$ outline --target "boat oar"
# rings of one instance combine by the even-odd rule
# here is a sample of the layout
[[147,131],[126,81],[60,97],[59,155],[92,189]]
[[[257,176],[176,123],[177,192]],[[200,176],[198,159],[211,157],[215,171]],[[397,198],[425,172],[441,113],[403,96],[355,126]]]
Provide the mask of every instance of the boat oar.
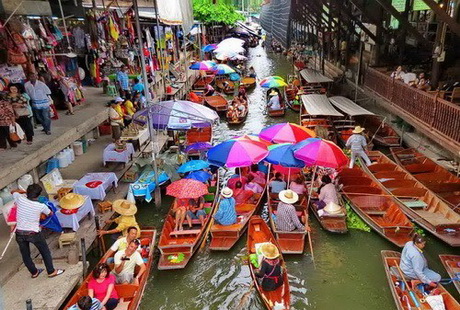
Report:
[[384,117],[384,118],[377,129],[367,145],[370,145],[374,139],[381,127],[383,127],[384,123],[385,123],[386,117]]
[[[316,269],[316,266],[314,258],[313,247],[312,242],[309,225],[308,224],[308,212],[306,212],[307,214],[305,226],[307,233],[309,244],[310,249],[312,257],[313,264],[315,269]],[[311,181],[309,194],[306,207],[307,209],[308,210],[313,189],[316,174],[317,166],[315,166],[314,169],[312,179]]]
[[401,270],[399,266],[399,262],[396,260],[394,260],[395,264],[402,281],[404,282],[404,284],[408,291],[410,296],[418,310],[421,310],[421,307],[420,302],[416,294],[408,285],[406,280],[405,279],[404,275]]
[[217,202],[214,206],[211,213],[210,212],[210,217],[211,217],[207,227],[206,228],[203,238],[202,245],[201,243],[200,250],[201,250],[205,247],[206,241],[208,237],[208,235],[213,225],[214,221],[214,217],[213,217],[219,207],[219,202],[220,204],[221,197],[220,193],[216,192],[217,195],[219,195],[218,198]]
[[[460,277],[455,277],[453,278],[448,278],[442,279],[438,282],[443,285],[450,284],[456,281],[460,281]],[[460,276],[460,274],[458,275]]]
[[12,232],[11,231],[10,237],[1,255],[0,256],[0,260],[2,260],[13,239],[15,235],[16,229],[16,225],[15,227]]

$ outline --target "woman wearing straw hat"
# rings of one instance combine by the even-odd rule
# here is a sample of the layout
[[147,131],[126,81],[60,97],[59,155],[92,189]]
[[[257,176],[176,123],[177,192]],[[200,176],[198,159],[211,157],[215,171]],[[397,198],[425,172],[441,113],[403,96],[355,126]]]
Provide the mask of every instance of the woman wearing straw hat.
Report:
[[269,96],[271,97],[267,105],[268,105],[269,110],[277,110],[281,109],[279,93],[274,89],[270,91]]
[[216,222],[221,225],[231,225],[236,223],[237,217],[235,208],[236,202],[233,197],[233,190],[227,187],[222,189],[221,194],[223,198],[219,204],[219,208],[214,217]]
[[121,234],[126,237],[128,228],[133,226],[137,228],[137,239],[140,235],[140,229],[138,224],[135,218],[135,214],[137,213],[137,208],[134,203],[124,199],[119,199],[114,201],[112,207],[114,211],[121,215],[113,220],[106,221],[107,224],[114,222],[118,224],[116,228],[107,231],[105,230],[99,230],[98,233],[101,236],[108,234]]
[[284,231],[292,231],[296,229],[301,230],[305,230],[305,228],[300,221],[296,213],[296,210],[293,204],[298,201],[298,194],[290,190],[284,190],[279,193],[278,197],[281,201],[279,203],[277,209],[277,213],[275,221],[276,226],[279,230]]
[[273,291],[283,285],[283,271],[279,257],[280,255],[278,248],[274,244],[270,243],[266,243],[261,246],[260,250],[264,258],[263,258],[261,266],[259,270],[255,274],[258,278],[262,278],[261,283],[263,291]]
[[352,133],[353,133],[348,139],[346,143],[346,147],[351,149],[351,158],[349,168],[353,168],[355,161],[357,157],[361,157],[365,162],[367,166],[371,165],[371,161],[367,155],[367,143],[366,139],[362,133],[366,130],[360,126],[356,126]]

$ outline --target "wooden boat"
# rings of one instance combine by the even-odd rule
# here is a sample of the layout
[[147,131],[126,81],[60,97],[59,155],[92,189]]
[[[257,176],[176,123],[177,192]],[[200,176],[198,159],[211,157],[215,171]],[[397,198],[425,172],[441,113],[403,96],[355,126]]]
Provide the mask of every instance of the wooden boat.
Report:
[[215,76],[213,75],[207,75],[203,77],[199,77],[193,85],[192,89],[205,89],[206,85],[211,84],[214,80]]
[[250,77],[245,77],[241,80],[241,84],[240,85],[244,87],[247,90],[254,88],[256,85],[256,78]]
[[204,103],[204,90],[202,90],[192,89],[191,92],[197,95],[199,100],[195,101],[193,101],[190,97],[190,93],[188,94],[187,95],[186,99],[190,101],[195,102],[195,103],[203,105]]
[[460,215],[451,210],[448,205],[431,192],[431,191],[415,178],[379,151],[370,151],[369,158],[377,163],[367,167],[364,163],[360,166],[371,176],[388,195],[392,195],[396,200],[400,209],[419,225],[443,241],[452,246],[460,246]]
[[[142,228],[140,238],[141,246],[148,248],[148,253],[146,265],[146,270],[139,279],[139,285],[131,284],[116,284],[115,289],[120,298],[120,302],[116,309],[136,310],[138,309],[151,271],[154,258],[154,248],[156,236],[156,230],[149,228]],[[91,272],[86,278],[82,284],[68,301],[66,305],[63,309],[67,309],[73,305],[76,304],[79,299],[84,296],[88,296],[88,284],[92,277]],[[101,259],[99,263],[105,262],[109,256],[108,251]],[[113,271],[113,264],[109,264],[109,266]],[[135,272],[139,271],[137,266]]]
[[[228,78],[224,76],[219,76],[221,77],[216,78],[215,85],[216,83],[217,88],[225,94],[229,95],[233,95],[235,92],[235,84],[234,82],[229,80]],[[224,86],[224,82],[228,82],[228,86],[226,87]]]
[[267,197],[267,201],[269,217],[270,226],[275,235],[276,239],[283,254],[301,254],[304,252],[305,238],[307,234],[308,225],[308,210],[305,204],[299,204],[302,202],[299,198],[299,203],[295,205],[297,215],[300,221],[302,217],[305,219],[305,223],[306,229],[302,231],[296,230],[289,232],[279,230],[276,226],[273,216],[277,214],[277,208],[279,201],[277,195],[279,194],[268,193]]
[[212,250],[220,250],[225,251],[230,250],[244,233],[246,231],[249,220],[259,208],[262,202],[264,196],[265,190],[265,184],[259,184],[264,187],[264,192],[258,195],[260,195],[256,203],[253,204],[249,203],[239,203],[236,205],[237,219],[237,223],[232,225],[227,225],[213,224],[210,231],[212,238],[209,247]]
[[[448,274],[451,279],[458,278],[456,279],[460,278],[460,255],[459,255],[440,254],[439,257],[446,270]],[[460,293],[460,281],[452,281],[455,286],[458,292]]]
[[[267,113],[269,116],[274,117],[280,117],[285,115],[286,103],[284,91],[280,91],[279,89],[269,89],[266,93],[266,100],[267,108],[266,106]],[[276,110],[270,109],[268,108],[269,96],[269,92],[273,91],[271,90],[274,90],[278,92],[280,99],[280,106],[281,108]]]
[[204,98],[206,105],[207,105],[211,108],[219,112],[223,111],[227,111],[228,107],[228,103],[226,98],[219,94],[216,94],[212,96],[208,96]]
[[[274,291],[264,291],[259,283],[255,273],[255,268],[250,262],[249,265],[250,273],[255,287],[261,297],[266,309],[273,309],[275,303],[281,304],[285,307],[277,309],[290,310],[290,291],[287,271],[284,260],[281,253],[280,258],[284,271],[283,276],[283,282],[284,284]],[[255,245],[259,243],[270,242],[272,243],[280,249],[280,247],[267,225],[260,216],[252,216],[249,222],[247,245],[248,254],[256,254],[256,249]]]
[[399,147],[392,148],[389,148],[395,161],[408,172],[432,191],[458,213],[460,213],[460,177],[457,176],[451,173],[445,168],[441,166],[421,153],[412,148],[406,149]]
[[248,100],[247,106],[243,114],[238,116],[238,118],[236,119],[230,118],[227,114],[227,123],[233,125],[241,124],[242,123],[246,120],[249,110],[249,102]]
[[[433,309],[426,301],[422,303],[425,299],[420,290],[414,287],[410,280],[406,279],[406,283],[411,286],[411,291],[413,291],[416,299],[420,302],[420,306],[418,309],[410,295],[408,288],[402,289],[400,283],[404,283],[397,268],[400,263],[401,254],[398,252],[385,250],[381,252],[382,258],[386,275],[394,301],[398,310],[410,310],[417,309],[424,310]],[[443,299],[446,310],[456,310],[460,309],[460,305],[446,289],[442,285],[438,284],[437,291],[439,292]]]
[[[211,186],[209,187],[210,199],[206,199],[204,207],[208,214],[203,225],[202,226],[199,220],[192,220],[193,227],[190,230],[184,221],[184,229],[180,231],[174,231],[175,219],[171,209],[168,213],[165,220],[158,245],[161,254],[159,259],[158,266],[159,270],[181,269],[185,268],[188,263],[200,246],[205,240],[207,228],[209,224],[217,204],[219,187],[219,180],[218,176],[216,180],[211,181]],[[174,260],[177,258],[183,256],[183,257],[180,261]]]
[[393,128],[389,124],[385,122],[385,119],[380,116],[376,115],[362,115],[355,117],[356,122],[366,129],[369,137],[373,137],[373,142],[378,145],[388,147],[401,146],[401,138]]
[[329,84],[333,82],[333,80],[325,76],[318,71],[309,68],[305,68],[299,71],[299,78],[301,82],[301,88],[305,94],[326,94]]
[[318,137],[330,140],[337,143],[337,135],[333,123],[333,119],[341,119],[345,116],[335,109],[325,95],[315,94],[309,94],[307,95],[301,95],[301,110],[299,114],[300,121],[300,125],[307,128],[315,131]]
[[355,212],[373,229],[383,237],[397,246],[404,247],[405,243],[411,240],[411,234],[414,228],[413,224],[401,210],[395,198],[385,193],[375,181],[364,173],[358,166],[352,169],[346,168],[341,171],[338,176],[338,182],[342,186],[342,192]]
[[[213,135],[212,128],[210,125],[209,127],[197,128],[192,128],[186,131],[186,136],[184,144],[184,148],[194,143],[201,142],[207,142],[211,144],[212,144]],[[198,155],[201,153],[197,151],[191,151],[187,153],[190,156]]]
[[310,208],[324,230],[332,233],[336,233],[343,234],[348,232],[347,223],[346,224],[347,217],[347,213],[345,208],[340,203],[341,209],[341,213],[336,215],[329,214],[325,213],[321,215],[318,214],[317,208],[314,204],[310,202]]

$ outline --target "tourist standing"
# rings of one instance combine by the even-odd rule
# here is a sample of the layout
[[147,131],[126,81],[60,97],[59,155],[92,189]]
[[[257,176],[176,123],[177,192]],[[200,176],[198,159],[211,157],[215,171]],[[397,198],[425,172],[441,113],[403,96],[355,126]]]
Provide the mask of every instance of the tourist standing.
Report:
[[371,161],[367,155],[367,143],[366,139],[362,133],[366,130],[360,126],[356,126],[352,133],[353,133],[348,139],[346,143],[346,147],[351,149],[351,159],[349,164],[349,168],[353,168],[355,161],[357,157],[361,157],[365,162],[367,166],[371,165]]
[[39,251],[43,259],[49,278],[54,277],[63,273],[64,269],[54,269],[51,253],[43,235],[42,235],[39,223],[41,215],[51,216],[52,212],[45,204],[37,202],[42,190],[41,186],[37,184],[33,184],[28,186],[26,193],[27,197],[23,196],[22,194],[16,193],[13,194],[17,208],[16,240],[19,246],[23,261],[33,278],[37,278],[43,270],[39,268],[37,269],[30,255],[30,243],[34,244]]
[[10,134],[10,125],[14,125],[15,121],[15,114],[12,106],[7,100],[0,96],[0,151],[6,150],[7,146],[7,140],[11,147],[15,147],[17,146],[16,142],[11,139]]
[[27,144],[32,144],[33,140],[34,132],[32,121],[32,110],[29,104],[29,99],[27,95],[22,90],[22,84],[10,84],[9,89],[9,93],[6,98],[12,106],[16,117],[16,122],[20,125],[24,132],[27,140]]
[[37,119],[43,126],[43,130],[47,135],[51,135],[50,101],[51,90],[48,87],[44,82],[37,80],[37,74],[33,73],[29,75],[29,81],[25,83],[25,88],[26,92],[31,99],[32,109]]
[[128,98],[130,95],[129,77],[127,73],[127,67],[124,65],[122,65],[116,76],[120,94],[120,96],[124,98]]

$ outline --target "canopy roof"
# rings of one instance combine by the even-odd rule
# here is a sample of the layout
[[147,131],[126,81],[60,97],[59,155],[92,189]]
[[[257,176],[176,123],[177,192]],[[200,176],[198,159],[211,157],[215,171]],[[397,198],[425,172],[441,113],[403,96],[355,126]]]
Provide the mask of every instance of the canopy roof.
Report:
[[314,70],[306,68],[306,69],[301,70],[300,73],[303,79],[305,79],[307,83],[324,83],[333,82],[333,80],[329,78]]
[[326,95],[314,94],[309,94],[301,96],[303,105],[307,113],[307,114],[315,116],[317,115],[336,116],[345,116],[337,111],[331,104]]
[[338,109],[344,113],[350,116],[367,115],[373,115],[375,114],[371,112],[356,104],[356,103],[349,99],[345,97],[341,96],[334,96],[329,98],[329,101]]

